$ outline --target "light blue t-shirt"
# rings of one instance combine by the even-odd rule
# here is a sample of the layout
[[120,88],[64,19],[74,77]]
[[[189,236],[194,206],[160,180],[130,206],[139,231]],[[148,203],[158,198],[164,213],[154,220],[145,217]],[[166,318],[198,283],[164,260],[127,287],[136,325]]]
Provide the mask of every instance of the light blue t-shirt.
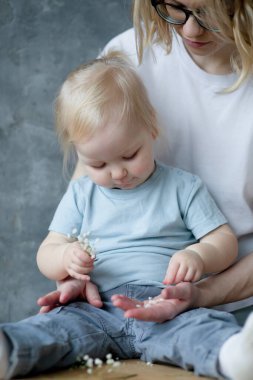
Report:
[[98,285],[100,291],[105,291],[127,283],[149,284],[163,287],[162,283],[171,257],[173,253],[186,247],[221,225],[226,223],[226,219],[218,208],[205,187],[198,177],[180,169],[169,167],[157,161],[155,171],[146,182],[133,189],[124,190],[104,188],[95,184],[87,177],[83,177],[70,183],[68,188],[57,209],[49,230],[68,235],[76,227],[78,235],[89,232],[89,239],[91,243],[98,239],[100,240],[96,245],[97,259],[91,275],[92,281]]

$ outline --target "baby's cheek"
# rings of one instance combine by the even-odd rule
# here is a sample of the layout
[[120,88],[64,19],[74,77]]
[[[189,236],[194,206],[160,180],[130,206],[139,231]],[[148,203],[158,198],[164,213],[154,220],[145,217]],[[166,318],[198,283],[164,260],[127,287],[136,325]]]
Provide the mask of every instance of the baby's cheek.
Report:
[[133,166],[132,173],[135,175],[133,176],[140,177],[146,170],[145,164],[144,162],[142,163],[143,162],[139,162],[137,163]]
[[155,165],[153,157],[148,156],[143,160],[142,165],[141,167],[140,165],[140,170],[144,171],[149,174],[150,174],[154,171]]
[[106,176],[102,174],[98,173],[91,173],[93,174],[89,176],[91,180],[95,183],[100,186],[105,186],[108,181],[106,181]]
[[135,176],[141,178],[145,177],[149,177],[153,171],[153,165],[148,163],[144,161],[144,162],[135,167]]

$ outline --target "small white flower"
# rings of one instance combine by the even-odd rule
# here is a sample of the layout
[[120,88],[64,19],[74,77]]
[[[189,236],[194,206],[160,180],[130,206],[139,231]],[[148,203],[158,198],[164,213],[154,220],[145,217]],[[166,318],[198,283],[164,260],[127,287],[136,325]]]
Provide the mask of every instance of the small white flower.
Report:
[[107,365],[111,365],[114,364],[114,359],[107,359],[106,362]]
[[86,251],[90,256],[91,258],[95,260],[96,258],[96,254],[95,243],[100,239],[96,239],[93,245],[89,240],[88,237],[90,234],[90,232],[85,233],[77,235],[78,230],[77,228],[73,228],[72,230],[72,234],[67,234],[67,238],[71,241],[69,242],[77,241],[79,242],[82,249]]
[[122,364],[118,361],[114,361],[113,365],[112,366],[114,367],[118,367]]
[[89,358],[86,363],[86,366],[90,368],[94,367],[93,366],[93,359],[91,358]]
[[96,366],[101,367],[103,365],[103,361],[101,359],[97,358],[95,358],[94,362]]

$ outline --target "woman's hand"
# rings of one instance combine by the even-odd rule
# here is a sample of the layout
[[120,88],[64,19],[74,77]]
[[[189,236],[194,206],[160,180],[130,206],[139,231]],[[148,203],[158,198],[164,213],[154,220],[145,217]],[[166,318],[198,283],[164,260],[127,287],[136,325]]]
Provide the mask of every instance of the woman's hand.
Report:
[[195,285],[188,282],[180,283],[174,286],[170,286],[162,290],[160,295],[151,300],[147,300],[142,302],[135,299],[132,299],[122,295],[113,295],[112,298],[113,305],[125,311],[124,316],[127,318],[133,318],[145,321],[162,322],[172,319],[184,311],[190,308],[194,305],[195,301],[198,296],[198,289]]
[[41,306],[40,313],[46,313],[55,308],[61,305],[74,301],[78,299],[84,300],[94,306],[99,308],[103,306],[97,287],[93,283],[75,279],[69,277],[64,280],[57,282],[57,290],[51,292],[41,297],[37,301],[38,305]]

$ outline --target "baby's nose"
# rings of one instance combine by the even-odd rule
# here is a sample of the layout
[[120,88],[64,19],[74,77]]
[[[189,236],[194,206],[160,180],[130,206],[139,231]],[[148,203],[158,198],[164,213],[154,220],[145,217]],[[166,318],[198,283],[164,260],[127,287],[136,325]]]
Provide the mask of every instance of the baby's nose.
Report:
[[125,168],[121,167],[116,167],[111,170],[111,176],[114,180],[118,180],[124,178],[127,174],[127,170]]

